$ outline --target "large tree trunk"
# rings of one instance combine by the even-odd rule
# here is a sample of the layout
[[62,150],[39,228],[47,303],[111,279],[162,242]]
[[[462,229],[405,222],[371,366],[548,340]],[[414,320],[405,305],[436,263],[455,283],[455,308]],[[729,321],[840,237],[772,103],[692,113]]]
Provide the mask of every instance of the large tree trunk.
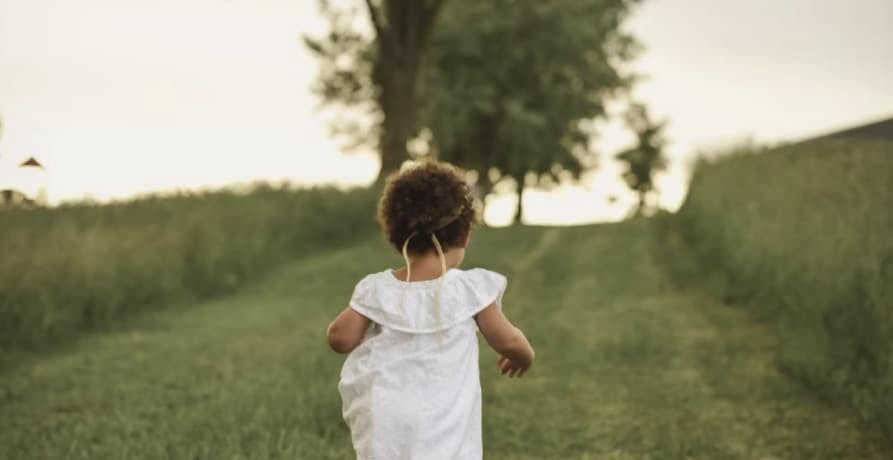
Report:
[[384,116],[380,140],[381,162],[381,169],[379,173],[379,180],[386,178],[389,174],[398,170],[402,164],[408,157],[407,142],[412,136],[416,127],[417,106],[416,101],[416,93],[418,66],[413,63],[397,63],[392,61],[389,68],[382,68],[381,95],[380,105]]
[[418,78],[425,50],[432,31],[434,20],[445,0],[384,0],[380,2],[365,0],[375,32],[379,54],[373,76],[380,90],[379,103],[384,118],[380,135],[381,167],[378,180],[382,181],[391,173],[398,170],[403,162],[408,158],[407,143],[415,132],[417,125],[417,102]]

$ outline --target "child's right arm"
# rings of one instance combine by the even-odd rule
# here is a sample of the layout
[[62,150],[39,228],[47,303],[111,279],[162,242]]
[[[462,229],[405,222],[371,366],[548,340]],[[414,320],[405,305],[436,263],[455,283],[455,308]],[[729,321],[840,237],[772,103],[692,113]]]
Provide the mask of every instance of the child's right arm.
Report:
[[478,313],[475,318],[479,327],[487,342],[494,350],[502,356],[498,363],[502,374],[507,374],[511,377],[523,375],[531,366],[534,360],[535,353],[522,331],[516,327],[507,319],[498,305],[494,303]]
[[333,351],[340,353],[349,353],[358,346],[362,342],[366,331],[371,321],[348,306],[336,318],[329,326],[326,332],[329,344]]

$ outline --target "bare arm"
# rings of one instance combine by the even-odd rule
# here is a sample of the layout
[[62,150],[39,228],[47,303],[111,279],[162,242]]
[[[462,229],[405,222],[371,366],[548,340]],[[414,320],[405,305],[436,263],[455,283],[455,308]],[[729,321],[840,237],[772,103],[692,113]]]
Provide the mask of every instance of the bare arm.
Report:
[[499,363],[500,369],[504,375],[507,371],[510,376],[521,376],[528,370],[533,363],[535,354],[525,335],[506,318],[499,306],[494,303],[483,310],[476,315],[477,324],[488,344],[498,353],[503,356]]
[[327,332],[328,343],[333,350],[338,353],[349,353],[359,345],[362,341],[366,330],[370,324],[370,320],[348,307],[343,310],[328,327]]

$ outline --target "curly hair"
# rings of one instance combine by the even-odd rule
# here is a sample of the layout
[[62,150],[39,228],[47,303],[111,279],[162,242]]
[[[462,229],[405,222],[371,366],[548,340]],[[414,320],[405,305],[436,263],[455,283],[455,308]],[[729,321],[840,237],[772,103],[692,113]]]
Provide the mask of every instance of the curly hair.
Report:
[[422,254],[435,249],[429,234],[435,234],[445,250],[462,244],[476,222],[477,218],[469,188],[460,169],[447,163],[428,161],[393,174],[387,179],[383,194],[378,205],[378,219],[387,240],[399,252],[408,238],[415,236],[409,240],[407,251],[414,254]]

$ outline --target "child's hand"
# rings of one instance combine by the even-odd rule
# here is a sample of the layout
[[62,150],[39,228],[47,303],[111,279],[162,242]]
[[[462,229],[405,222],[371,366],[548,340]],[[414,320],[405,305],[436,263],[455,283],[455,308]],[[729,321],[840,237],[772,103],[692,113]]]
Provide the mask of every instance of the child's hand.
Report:
[[510,377],[522,377],[526,373],[530,366],[515,362],[506,357],[501,356],[498,361],[498,365],[500,369],[501,374]]

